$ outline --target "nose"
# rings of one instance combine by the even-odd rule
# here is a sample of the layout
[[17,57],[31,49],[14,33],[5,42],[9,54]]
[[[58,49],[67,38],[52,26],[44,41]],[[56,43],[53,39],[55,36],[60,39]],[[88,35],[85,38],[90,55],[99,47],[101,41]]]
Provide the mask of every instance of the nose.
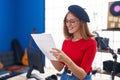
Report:
[[67,27],[71,26],[71,22],[70,21],[66,23],[66,26],[69,26]]

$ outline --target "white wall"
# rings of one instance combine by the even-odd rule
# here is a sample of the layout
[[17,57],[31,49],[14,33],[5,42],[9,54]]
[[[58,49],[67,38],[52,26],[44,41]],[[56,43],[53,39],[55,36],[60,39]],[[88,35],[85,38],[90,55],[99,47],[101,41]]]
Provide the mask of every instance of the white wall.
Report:
[[[64,40],[62,29],[63,31],[62,27],[63,29],[63,19],[65,15],[68,10],[67,9],[68,6],[72,4],[76,4],[82,6],[84,8],[86,8],[86,12],[87,11],[91,21],[89,24],[89,26],[91,30],[91,31],[96,30],[100,31],[102,29],[107,29],[107,22],[108,6],[108,2],[112,1],[116,1],[114,0],[46,0],[45,3],[45,29],[46,27],[45,32],[47,33],[51,33],[53,35],[56,45],[59,49],[61,49],[63,38]],[[48,59],[46,57],[46,67],[52,67],[52,66]],[[108,33],[107,37],[109,35]]]

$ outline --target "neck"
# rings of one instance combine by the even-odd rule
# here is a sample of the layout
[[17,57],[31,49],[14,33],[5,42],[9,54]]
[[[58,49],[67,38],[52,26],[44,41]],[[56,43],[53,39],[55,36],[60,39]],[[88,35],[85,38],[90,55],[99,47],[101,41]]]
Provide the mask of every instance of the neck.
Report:
[[83,38],[81,36],[80,34],[77,35],[73,35],[72,40],[73,41],[77,41]]

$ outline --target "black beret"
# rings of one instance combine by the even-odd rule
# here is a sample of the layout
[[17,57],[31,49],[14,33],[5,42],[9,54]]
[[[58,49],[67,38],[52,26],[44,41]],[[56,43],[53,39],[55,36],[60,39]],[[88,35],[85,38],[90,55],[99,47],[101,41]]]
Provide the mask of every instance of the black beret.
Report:
[[68,8],[69,11],[73,13],[76,17],[86,22],[90,22],[89,16],[88,15],[86,11],[81,7],[77,5],[70,5]]

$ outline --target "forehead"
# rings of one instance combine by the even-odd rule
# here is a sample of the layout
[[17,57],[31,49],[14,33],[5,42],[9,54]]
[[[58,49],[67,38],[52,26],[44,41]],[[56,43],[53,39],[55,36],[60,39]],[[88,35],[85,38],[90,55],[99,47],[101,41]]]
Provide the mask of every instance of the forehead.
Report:
[[78,19],[75,15],[70,12],[69,11],[66,17],[66,19]]

